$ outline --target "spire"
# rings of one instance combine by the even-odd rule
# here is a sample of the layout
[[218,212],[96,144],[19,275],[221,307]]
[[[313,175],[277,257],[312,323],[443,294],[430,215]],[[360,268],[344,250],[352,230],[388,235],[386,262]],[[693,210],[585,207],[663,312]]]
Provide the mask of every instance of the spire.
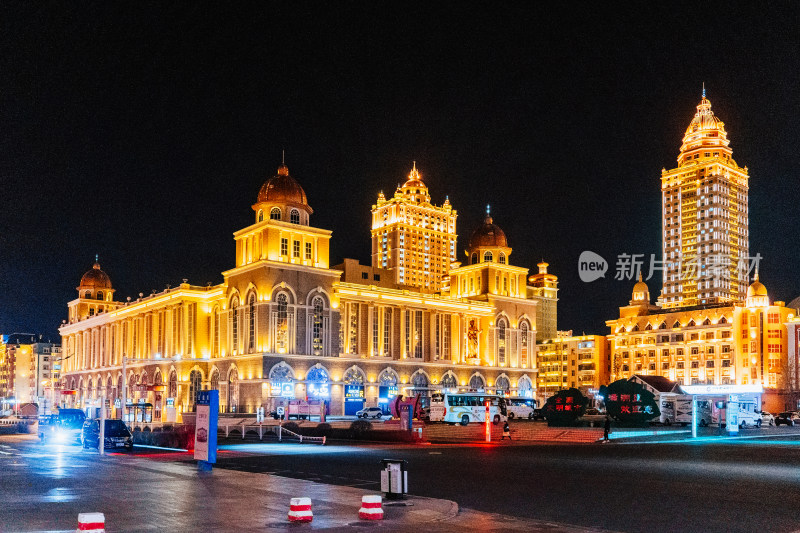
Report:
[[705,85],[703,81],[702,88],[702,98],[706,98],[706,94]]
[[642,282],[643,281],[642,276],[641,268],[640,270],[639,268],[638,275],[638,282]]
[[282,150],[282,166],[285,166],[285,150],[286,149]]
[[486,209],[485,224],[492,224],[493,220],[490,214],[490,206],[491,205],[487,204]]

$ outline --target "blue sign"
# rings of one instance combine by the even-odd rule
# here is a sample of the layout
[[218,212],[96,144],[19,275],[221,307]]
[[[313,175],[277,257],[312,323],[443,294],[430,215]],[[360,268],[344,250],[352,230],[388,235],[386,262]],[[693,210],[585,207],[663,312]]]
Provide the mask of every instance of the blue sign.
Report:
[[219,390],[206,390],[197,392],[196,403],[196,425],[194,458],[200,461],[200,465],[201,469],[210,469],[210,465],[216,462],[217,446],[217,431],[219,407]]
[[364,387],[360,385],[345,385],[345,401],[352,401],[363,402],[365,398],[364,391]]

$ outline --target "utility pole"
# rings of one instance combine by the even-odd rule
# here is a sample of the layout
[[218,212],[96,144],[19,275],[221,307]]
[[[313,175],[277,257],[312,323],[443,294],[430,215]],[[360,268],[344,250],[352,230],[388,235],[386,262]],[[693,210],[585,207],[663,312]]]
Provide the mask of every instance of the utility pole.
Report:
[[126,423],[126,417],[127,391],[127,384],[126,363],[127,357],[123,354],[122,361],[122,406],[121,404],[122,414],[121,418],[123,421],[123,423]]

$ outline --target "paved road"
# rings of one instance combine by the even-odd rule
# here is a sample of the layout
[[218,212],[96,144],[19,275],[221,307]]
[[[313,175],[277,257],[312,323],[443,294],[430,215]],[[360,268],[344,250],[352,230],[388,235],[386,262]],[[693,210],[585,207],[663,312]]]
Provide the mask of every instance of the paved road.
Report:
[[475,510],[618,531],[651,533],[683,531],[724,532],[790,532],[800,529],[800,436],[786,436],[769,439],[746,439],[725,443],[703,442],[691,444],[681,443],[510,446],[506,445],[407,446],[391,448],[376,446],[281,448],[281,444],[243,444],[232,449],[255,455],[221,454],[218,467],[253,472],[274,472],[280,475],[376,489],[382,457],[406,459],[409,464],[409,489],[412,494],[454,500],[461,506]]

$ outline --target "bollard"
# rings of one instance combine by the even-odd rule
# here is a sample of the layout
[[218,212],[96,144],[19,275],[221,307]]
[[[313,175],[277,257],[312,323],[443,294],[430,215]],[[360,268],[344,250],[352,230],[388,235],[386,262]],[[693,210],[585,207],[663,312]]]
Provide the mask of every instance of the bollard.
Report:
[[313,520],[313,516],[311,503],[311,499],[307,497],[303,497],[301,498],[291,498],[290,503],[290,509],[288,515],[289,522],[310,522]]
[[379,495],[363,495],[361,507],[359,510],[359,518],[366,520],[382,520],[384,517],[382,506],[382,497]]
[[105,519],[103,513],[79,513],[78,519],[79,523],[76,533],[105,533]]

